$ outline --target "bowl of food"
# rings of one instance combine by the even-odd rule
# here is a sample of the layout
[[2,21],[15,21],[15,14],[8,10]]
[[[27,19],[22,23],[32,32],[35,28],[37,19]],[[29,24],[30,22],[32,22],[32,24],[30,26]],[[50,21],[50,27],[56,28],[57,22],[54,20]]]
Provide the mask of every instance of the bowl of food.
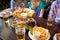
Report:
[[11,12],[7,12],[9,11],[5,12],[1,12],[1,14],[4,19],[5,20],[6,20],[12,15]]
[[33,40],[49,40],[50,36],[50,34],[48,30],[49,29],[47,29],[40,27],[36,27],[38,26],[34,27],[32,30],[34,31],[29,31],[28,33],[29,37]]

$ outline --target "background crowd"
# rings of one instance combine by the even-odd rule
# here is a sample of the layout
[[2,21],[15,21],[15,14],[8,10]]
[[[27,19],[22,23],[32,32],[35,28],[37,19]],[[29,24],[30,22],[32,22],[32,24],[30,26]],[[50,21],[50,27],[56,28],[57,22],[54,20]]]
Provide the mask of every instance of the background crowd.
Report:
[[[49,13],[52,2],[56,0],[41,0],[44,1],[46,6],[45,5],[44,11],[44,15],[42,16],[46,19],[47,19],[48,13]],[[7,8],[10,8],[10,1],[12,0],[0,0],[0,11],[1,11]],[[30,2],[30,0],[26,0],[26,5],[28,5],[28,2]],[[27,7],[29,6],[25,6]]]

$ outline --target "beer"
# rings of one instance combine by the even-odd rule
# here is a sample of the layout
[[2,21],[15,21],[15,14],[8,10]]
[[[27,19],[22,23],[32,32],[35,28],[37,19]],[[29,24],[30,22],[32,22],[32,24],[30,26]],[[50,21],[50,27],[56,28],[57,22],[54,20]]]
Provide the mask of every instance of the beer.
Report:
[[4,17],[4,21],[7,21],[9,17],[5,18]]
[[15,29],[17,36],[17,40],[25,40],[25,28],[21,27],[23,28],[17,28]]
[[52,18],[48,18],[47,24],[48,26],[52,26],[53,22],[53,19]]
[[17,35],[17,40],[25,40],[25,38],[24,34],[22,35]]

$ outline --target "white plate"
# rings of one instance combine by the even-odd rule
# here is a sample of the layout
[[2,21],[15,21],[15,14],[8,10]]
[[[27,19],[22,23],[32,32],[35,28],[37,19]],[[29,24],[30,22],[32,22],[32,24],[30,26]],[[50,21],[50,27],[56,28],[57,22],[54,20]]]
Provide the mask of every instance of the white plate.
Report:
[[[35,36],[31,34],[29,30],[28,35],[30,38],[30,39],[34,40],[38,40],[34,37]],[[50,36],[50,33],[47,34],[47,39],[45,40],[49,40]],[[48,30],[47,31],[48,33]]]
[[30,39],[35,40],[37,39],[30,33],[30,32],[29,30],[28,35],[30,38]]
[[56,33],[53,38],[53,40],[57,40],[56,35]]

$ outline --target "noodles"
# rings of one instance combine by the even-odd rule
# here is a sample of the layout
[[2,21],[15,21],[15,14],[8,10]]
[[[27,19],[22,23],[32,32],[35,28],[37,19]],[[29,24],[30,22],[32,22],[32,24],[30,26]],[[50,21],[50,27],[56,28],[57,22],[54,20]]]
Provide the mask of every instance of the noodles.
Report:
[[47,29],[41,27],[37,27],[37,26],[33,28],[33,35],[40,40],[44,40],[48,38],[49,34],[48,36],[49,32],[48,33]]

